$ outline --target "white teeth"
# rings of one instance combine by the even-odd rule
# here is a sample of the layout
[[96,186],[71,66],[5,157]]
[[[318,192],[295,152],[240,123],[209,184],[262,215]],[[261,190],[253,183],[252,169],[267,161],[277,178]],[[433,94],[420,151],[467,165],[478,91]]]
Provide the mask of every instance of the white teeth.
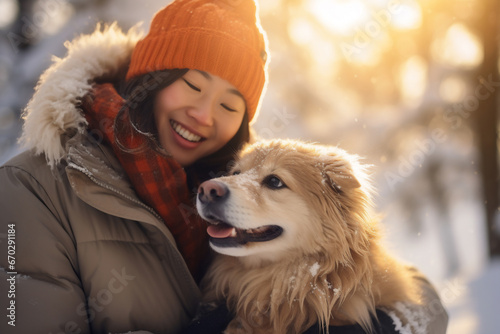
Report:
[[190,132],[186,129],[176,122],[172,120],[170,122],[173,128],[180,136],[189,141],[194,142],[198,142],[203,138]]
[[237,235],[236,230],[234,227],[231,232],[231,236],[230,234],[231,237],[236,237]]

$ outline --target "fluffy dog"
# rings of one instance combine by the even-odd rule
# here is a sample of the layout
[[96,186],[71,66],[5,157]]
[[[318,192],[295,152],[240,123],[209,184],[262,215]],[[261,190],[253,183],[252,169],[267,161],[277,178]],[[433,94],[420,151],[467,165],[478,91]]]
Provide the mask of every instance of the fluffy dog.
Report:
[[226,333],[302,333],[317,322],[326,332],[328,325],[358,323],[369,333],[372,328],[372,319],[376,307],[390,307],[398,302],[419,303],[419,295],[408,269],[388,254],[381,245],[377,224],[378,218],[371,211],[372,204],[370,186],[364,168],[355,157],[338,148],[292,141],[275,140],[256,143],[243,149],[229,176],[204,182],[198,189],[197,208],[201,216],[209,222],[210,245],[218,254],[204,280],[207,301],[227,301],[228,307],[237,315],[226,329]]

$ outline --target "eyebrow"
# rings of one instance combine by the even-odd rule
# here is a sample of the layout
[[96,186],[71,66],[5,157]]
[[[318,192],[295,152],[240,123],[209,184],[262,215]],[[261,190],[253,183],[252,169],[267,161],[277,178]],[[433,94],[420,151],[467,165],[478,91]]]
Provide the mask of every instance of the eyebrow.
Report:
[[[204,71],[198,70],[194,70],[199,73],[208,80],[213,80],[212,76],[208,73]],[[240,97],[245,101],[245,99],[243,95],[236,89],[229,89],[228,92],[236,95]]]
[[204,71],[198,70],[194,70],[204,76],[206,79],[211,80],[212,80],[212,76],[206,72]]
[[238,96],[242,98],[243,100],[244,102],[245,100],[244,96],[238,91],[239,90],[234,89],[229,89],[228,92]]

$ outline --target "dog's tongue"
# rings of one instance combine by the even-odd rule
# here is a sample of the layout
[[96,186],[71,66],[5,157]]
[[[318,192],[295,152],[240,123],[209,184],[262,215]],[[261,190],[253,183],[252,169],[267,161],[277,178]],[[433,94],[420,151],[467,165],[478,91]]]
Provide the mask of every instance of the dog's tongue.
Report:
[[211,237],[216,238],[226,238],[232,235],[234,229],[235,228],[225,224],[219,224],[217,225],[209,225],[207,229],[207,232]]

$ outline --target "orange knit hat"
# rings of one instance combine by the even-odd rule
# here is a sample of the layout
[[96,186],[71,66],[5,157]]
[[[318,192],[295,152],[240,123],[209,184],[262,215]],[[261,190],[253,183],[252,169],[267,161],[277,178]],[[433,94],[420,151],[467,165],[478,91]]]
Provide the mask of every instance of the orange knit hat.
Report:
[[260,101],[267,79],[267,58],[266,36],[260,25],[254,0],[176,0],[155,14],[152,21],[149,33],[135,46],[126,78],[126,80],[149,72],[166,69],[183,68],[201,70],[217,76],[228,81],[240,91],[245,99],[249,120],[253,119],[258,109]]

